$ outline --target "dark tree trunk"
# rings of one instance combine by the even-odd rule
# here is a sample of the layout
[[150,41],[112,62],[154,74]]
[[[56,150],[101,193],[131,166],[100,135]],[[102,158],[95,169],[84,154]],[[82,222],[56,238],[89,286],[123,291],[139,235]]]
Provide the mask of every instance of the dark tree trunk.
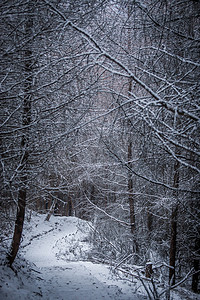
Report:
[[[12,241],[10,250],[7,256],[7,260],[9,265],[12,266],[18,251],[21,239],[23,228],[25,213],[26,202],[27,186],[27,164],[29,153],[27,148],[28,146],[28,135],[23,135],[22,138],[21,144],[21,148],[23,152],[21,161],[21,165],[19,169],[21,173],[20,180],[20,184],[21,186],[18,193],[18,203],[16,217],[15,223],[15,227]],[[28,101],[24,100],[24,105],[23,126],[26,126],[30,124],[30,110],[29,112],[30,106],[28,109],[27,106],[27,102]]]
[[199,292],[198,289],[199,276],[200,268],[199,264],[200,250],[200,240],[198,237],[195,242],[195,247],[194,251],[196,256],[193,261],[193,265],[194,271],[195,272],[192,277],[192,289],[194,293],[198,293]]
[[175,272],[176,254],[176,249],[177,231],[177,213],[178,209],[179,208],[175,207],[172,212],[171,219],[171,232],[170,249],[170,261],[169,263],[171,268],[169,270],[169,280],[170,284],[174,285],[175,283]]
[[[135,232],[135,206],[133,192],[133,180],[132,175],[133,177],[132,168],[132,162],[133,158],[132,149],[132,124],[130,119],[128,119],[128,125],[127,123],[128,131],[128,178],[128,197],[129,205],[130,217],[131,229],[131,233],[134,234]],[[127,49],[130,54],[131,50],[131,24],[129,24],[128,29],[128,49]],[[132,85],[132,79],[130,78],[128,82],[128,96],[131,97]],[[131,10],[132,10],[132,6],[129,2],[128,7],[127,15],[128,17],[128,23],[130,22]]]
[[153,273],[152,263],[150,262],[149,261],[146,265],[145,274],[146,278],[151,278]]
[[[173,285],[175,284],[175,270],[176,258],[176,254],[177,234],[177,222],[178,206],[177,201],[178,197],[178,191],[176,192],[174,192],[174,201],[176,202],[173,206],[172,208],[171,221],[171,231],[170,248],[169,257],[170,255],[169,264],[171,268],[169,270],[169,283]],[[174,168],[174,178],[173,187],[177,189],[178,189],[179,185],[179,173],[180,163],[177,161],[175,161]]]
[[148,209],[147,214],[147,227],[149,232],[151,232],[153,228],[153,215],[152,214]]
[[7,259],[9,266],[13,266],[12,265],[18,252],[19,247],[21,239],[24,221],[25,214],[26,196],[26,189],[24,188],[19,191],[18,200],[17,214],[16,216],[15,227],[12,242],[10,251],[7,256]]
[[132,142],[130,141],[128,141],[128,164],[129,168],[128,173],[128,197],[129,203],[130,217],[131,229],[131,233],[134,234],[135,230],[135,215],[134,204],[133,189],[133,185],[132,174],[131,170],[132,166],[131,159],[132,161]]
[[72,200],[70,200],[68,204],[68,214],[69,216],[73,216],[72,202]]
[[192,277],[192,289],[194,293],[198,293],[198,289],[199,273],[199,261],[198,259],[194,259],[193,265],[194,269],[194,273],[195,272]]
[[[15,259],[19,249],[22,234],[25,215],[26,202],[27,188],[27,179],[28,181],[27,173],[29,152],[28,148],[29,144],[29,127],[31,123],[31,98],[32,76],[32,56],[31,45],[27,45],[22,56],[24,60],[24,71],[26,79],[25,78],[24,91],[23,108],[22,121],[23,133],[21,141],[21,156],[19,169],[20,175],[19,179],[20,185],[18,193],[18,201],[14,232],[9,253],[7,255],[7,264],[11,267]],[[31,2],[30,0],[28,4],[28,9],[30,13],[29,17],[25,21],[25,32],[24,39],[30,38],[32,30],[33,22],[31,15],[33,14]]]

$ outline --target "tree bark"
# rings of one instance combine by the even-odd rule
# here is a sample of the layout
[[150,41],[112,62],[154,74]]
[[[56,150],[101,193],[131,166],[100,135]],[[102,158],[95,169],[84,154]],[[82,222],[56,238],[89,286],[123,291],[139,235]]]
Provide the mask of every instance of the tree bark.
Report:
[[145,277],[147,278],[151,278],[153,273],[152,263],[151,262],[147,262],[145,270]]
[[[131,172],[132,166],[132,161],[133,157],[132,150],[132,134],[131,121],[132,120],[128,119],[128,165],[129,170],[128,171],[128,197],[129,203],[130,217],[131,229],[131,233],[134,234],[135,232],[135,206],[133,194],[133,177],[132,179],[133,173]],[[130,22],[131,10],[131,4],[129,4],[128,7],[128,15],[127,13],[128,19],[128,51],[130,54],[131,50],[131,34],[130,30],[131,26]],[[131,96],[132,86],[132,79],[129,79],[128,86],[128,94],[129,98]]]
[[169,283],[173,285],[175,284],[175,272],[176,254],[176,249],[177,231],[177,214],[178,208],[177,206],[172,210],[171,221],[171,231],[170,248],[170,262],[169,264],[171,268],[169,270]]
[[[28,176],[27,177],[29,152],[28,148],[29,144],[29,126],[31,123],[31,98],[32,76],[32,54],[31,45],[27,45],[27,47],[24,51],[23,59],[25,63],[24,68],[25,77],[23,105],[22,122],[23,133],[20,146],[22,154],[19,164],[20,164],[19,169],[20,175],[19,179],[20,183],[18,194],[18,201],[14,232],[11,244],[11,247],[6,259],[9,266],[11,267],[15,259],[19,249],[23,229],[25,214]],[[31,32],[33,24],[32,16],[32,1],[29,1],[28,6],[28,11],[30,12],[30,16],[25,20],[25,29],[24,38],[26,39],[31,36]]]
[[[169,254],[170,258],[169,264],[171,268],[169,270],[169,283],[173,285],[175,284],[175,272],[176,254],[177,234],[177,223],[178,205],[177,201],[178,197],[178,192],[175,192],[174,195],[174,201],[176,201],[172,208],[171,221],[171,233],[170,246],[170,250]],[[179,185],[179,171],[180,165],[179,161],[175,161],[174,168],[174,178],[173,187],[178,189]]]
[[192,289],[194,293],[198,293],[198,284],[199,278],[198,280],[199,276],[199,261],[198,259],[194,259],[193,265],[195,273],[193,274],[192,279]]
[[54,199],[52,203],[49,211],[45,219],[45,221],[49,221],[51,216],[54,212],[55,206],[56,206],[57,200]]
[[128,197],[129,203],[130,217],[131,229],[131,233],[134,234],[135,230],[135,213],[134,204],[133,189],[133,185],[132,174],[131,170],[132,166],[131,162],[132,158],[132,143],[130,139],[128,142],[128,165],[130,170],[128,170]]
[[194,249],[196,253],[196,257],[194,258],[193,263],[194,272],[195,272],[192,277],[192,289],[194,293],[198,293],[198,289],[199,275],[200,268],[199,264],[200,248],[200,240],[198,237],[195,242],[195,246],[194,248],[196,249]]
[[15,227],[12,241],[11,248],[7,256],[7,260],[10,267],[11,267],[13,263],[18,252],[22,234],[24,221],[25,214],[26,198],[26,188],[19,190],[18,201],[17,213],[16,216]]

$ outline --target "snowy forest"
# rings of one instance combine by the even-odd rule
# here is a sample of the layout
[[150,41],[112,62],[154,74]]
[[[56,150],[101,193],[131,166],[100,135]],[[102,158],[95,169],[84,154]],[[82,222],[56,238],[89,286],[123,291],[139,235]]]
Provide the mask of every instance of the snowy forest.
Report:
[[156,293],[156,284],[163,284],[167,292],[162,295],[170,300],[170,289],[182,286],[194,295],[199,296],[200,244],[200,167],[199,155],[200,133],[199,87],[200,11],[200,2],[195,0],[6,0],[0,2],[0,98],[0,238],[1,264],[15,271],[15,265],[19,260],[24,223],[31,219],[34,214],[45,216],[46,223],[53,217],[76,217],[89,223],[91,227],[89,239],[91,250],[88,260],[120,268],[122,272],[131,273],[135,265],[143,269],[143,273],[137,273],[139,277],[143,274],[152,285],[152,290],[147,288],[145,279],[141,279],[149,299],[160,299]]

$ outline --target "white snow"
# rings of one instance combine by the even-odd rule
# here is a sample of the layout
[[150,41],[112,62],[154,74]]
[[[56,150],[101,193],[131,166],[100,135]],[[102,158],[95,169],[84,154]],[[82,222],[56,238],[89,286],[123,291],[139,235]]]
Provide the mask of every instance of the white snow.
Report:
[[87,239],[89,228],[87,222],[74,217],[58,217],[52,216],[49,222],[45,220],[45,215],[34,215],[29,223],[25,224],[23,239],[20,251],[20,259],[24,258],[29,263],[32,270],[28,276],[29,271],[24,260],[23,272],[20,268],[17,277],[12,270],[4,266],[0,267],[1,282],[0,291],[0,300],[7,300],[40,299],[51,300],[88,300],[103,299],[134,300],[145,299],[147,298],[136,293],[136,286],[127,282],[118,280],[111,272],[108,266],[101,264],[96,264],[86,260],[90,251],[90,245]]
[[[94,300],[103,299],[107,300],[111,299],[118,300],[140,300],[147,299],[145,291],[140,281],[135,277],[132,283],[127,280],[121,280],[112,273],[108,265],[93,263],[91,260],[91,246],[88,240],[88,236],[90,228],[87,222],[74,217],[58,217],[52,216],[49,221],[45,221],[45,215],[33,213],[30,223],[26,221],[20,250],[14,266],[17,271],[16,275],[14,271],[0,263],[0,300],[27,300],[31,299],[57,300]],[[182,289],[178,296],[174,291],[171,299],[177,300],[184,299],[200,299],[196,295],[193,297],[186,291]]]

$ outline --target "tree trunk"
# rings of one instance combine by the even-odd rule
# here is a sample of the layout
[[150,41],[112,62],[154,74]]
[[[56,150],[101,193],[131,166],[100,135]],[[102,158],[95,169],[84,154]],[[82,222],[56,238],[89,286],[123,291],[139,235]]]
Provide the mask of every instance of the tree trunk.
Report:
[[[25,215],[26,200],[27,190],[27,182],[28,178],[27,175],[28,167],[27,163],[28,163],[29,152],[28,148],[29,144],[29,126],[31,123],[31,95],[30,93],[32,85],[32,56],[31,45],[28,45],[24,52],[23,58],[25,63],[24,69],[26,80],[25,78],[24,93],[23,106],[22,123],[23,133],[21,141],[21,149],[22,155],[19,164],[20,180],[20,185],[18,193],[18,201],[14,232],[13,236],[10,250],[7,255],[6,259],[9,266],[11,267],[15,259],[19,249],[22,234]],[[25,22],[25,39],[30,38],[33,24],[32,16],[32,8],[31,1],[29,1],[28,6],[28,10],[31,14]]]
[[146,263],[145,274],[146,279],[147,278],[151,278],[153,273],[152,262],[148,262]]
[[49,211],[45,219],[45,221],[49,221],[51,216],[54,212],[55,207],[57,202],[58,201],[54,199],[51,206]]
[[[175,284],[175,269],[176,257],[176,253],[177,233],[177,222],[178,206],[177,202],[178,196],[178,192],[174,192],[174,201],[176,201],[172,208],[171,221],[171,232],[170,247],[170,251],[169,256],[170,254],[170,259],[169,264],[171,268],[169,270],[169,283],[173,285]],[[174,168],[174,178],[173,187],[177,189],[178,189],[179,185],[179,173],[180,163],[177,161],[175,161]],[[178,151],[175,152],[178,153]]]
[[130,139],[128,142],[128,165],[130,170],[128,170],[128,197],[129,203],[130,217],[131,229],[131,233],[134,234],[135,230],[135,215],[134,204],[133,189],[133,185],[132,174],[131,170],[132,166],[131,159],[132,161],[132,143]]
[[194,269],[194,273],[195,272],[192,277],[192,290],[194,293],[198,293],[198,289],[199,273],[199,261],[198,259],[194,259],[193,265]]
[[[133,177],[132,179],[133,174],[131,170],[132,170],[132,162],[133,158],[132,149],[132,126],[131,121],[132,120],[128,119],[128,125],[127,123],[128,131],[128,179],[128,197],[130,214],[131,232],[133,235],[135,232],[135,206],[133,192]],[[127,14],[128,20],[128,53],[132,52],[131,51],[131,26],[130,21],[132,6],[129,2],[128,6],[128,10]],[[132,79],[130,78],[128,82],[128,97],[131,97],[132,85]]]
[[[21,173],[20,180],[20,184],[21,186],[18,193],[18,203],[16,217],[15,223],[15,227],[12,241],[10,250],[7,256],[7,260],[9,265],[12,266],[18,251],[21,239],[23,228],[25,213],[26,202],[27,186],[27,164],[29,153],[27,148],[28,146],[28,134],[22,136],[21,147],[21,148],[23,152],[21,161],[21,165],[19,169]],[[28,108],[27,107],[27,102],[25,99],[24,102],[23,126],[26,126],[30,124],[29,113],[30,112]]]
[[7,260],[10,267],[13,263],[17,254],[19,247],[22,234],[23,227],[25,214],[26,196],[26,188],[19,190],[18,200],[18,204],[16,217],[15,226],[12,242],[10,251],[7,256]]
[[68,203],[68,216],[73,216],[73,209],[72,200],[70,199]]
[[173,207],[171,218],[171,232],[170,249],[170,262],[169,264],[171,268],[169,270],[169,283],[173,285],[175,284],[175,272],[176,254],[176,249],[177,231],[177,214],[178,208],[177,205],[174,209]]
[[200,268],[199,264],[200,250],[200,240],[198,237],[195,242],[195,246],[194,248],[196,256],[193,261],[193,265],[194,271],[195,272],[192,277],[192,289],[194,293],[198,293],[198,289],[199,275]]

